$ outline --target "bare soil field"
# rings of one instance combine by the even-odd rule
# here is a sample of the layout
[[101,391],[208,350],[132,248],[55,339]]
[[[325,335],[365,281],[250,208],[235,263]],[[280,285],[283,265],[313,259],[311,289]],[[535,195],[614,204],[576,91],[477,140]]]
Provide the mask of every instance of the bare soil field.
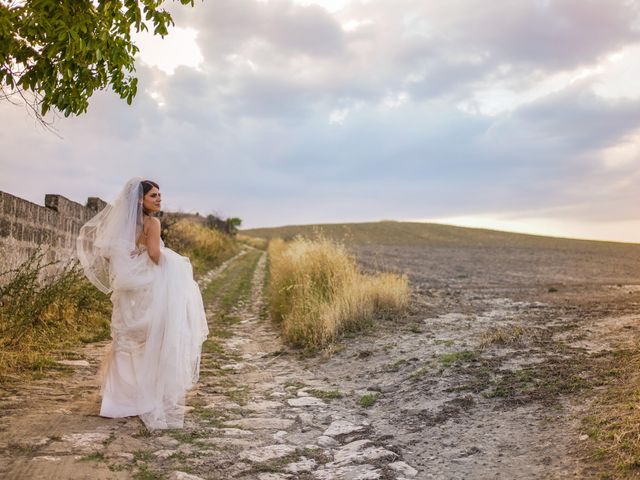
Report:
[[[612,478],[618,475],[606,459],[592,456],[593,435],[585,421],[595,403],[621,375],[625,354],[636,349],[640,328],[640,246],[543,238],[450,227],[387,223],[328,227],[325,234],[347,239],[364,271],[391,270],[408,274],[413,294],[409,311],[402,318],[381,318],[373,330],[347,335],[329,350],[309,355],[285,346],[267,315],[262,294],[267,257],[251,248],[200,279],[212,332],[204,348],[200,385],[189,397],[185,429],[148,432],[137,418],[107,419],[99,417],[99,398],[95,377],[106,343],[97,343],[78,349],[64,372],[0,387],[0,478],[33,479],[262,479],[475,479]],[[259,236],[284,235],[281,229],[248,232]]]
[[[605,478],[609,473],[585,454],[587,438],[582,420],[588,413],[588,404],[608,382],[609,368],[617,354],[636,347],[640,332],[640,271],[637,256],[627,256],[626,246],[617,252],[610,246],[602,253],[506,246],[428,247],[408,246],[361,246],[356,250],[364,268],[373,269],[383,266],[408,273],[414,289],[413,310],[400,326],[390,327],[393,347],[384,353],[379,361],[392,365],[383,377],[371,372],[384,393],[380,408],[386,403],[390,409],[377,424],[388,422],[388,430],[415,447],[415,455],[405,455],[408,461],[424,472],[424,478]],[[375,364],[383,350],[376,346],[366,358]]]

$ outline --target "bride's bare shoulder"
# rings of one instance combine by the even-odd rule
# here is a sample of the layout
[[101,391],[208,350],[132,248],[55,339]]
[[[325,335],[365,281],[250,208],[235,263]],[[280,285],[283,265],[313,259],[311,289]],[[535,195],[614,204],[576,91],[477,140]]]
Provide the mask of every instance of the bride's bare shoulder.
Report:
[[143,221],[143,225],[145,230],[152,229],[160,229],[160,220],[156,217],[149,216],[145,216]]

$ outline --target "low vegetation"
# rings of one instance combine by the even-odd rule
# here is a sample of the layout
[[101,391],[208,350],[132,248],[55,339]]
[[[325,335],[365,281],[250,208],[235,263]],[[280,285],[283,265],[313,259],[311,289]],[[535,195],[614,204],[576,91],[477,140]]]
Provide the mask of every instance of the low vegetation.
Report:
[[[64,351],[80,344],[109,339],[110,333],[111,303],[109,297],[99,291],[87,281],[82,270],[75,261],[62,266],[59,262],[46,262],[46,252],[40,250],[16,268],[0,273],[0,382],[28,373],[39,375],[45,370],[57,369],[64,370],[66,366],[57,363],[55,359],[65,358],[78,359],[77,353],[72,358]],[[190,258],[196,277],[215,267],[238,252],[237,243],[232,237],[214,229],[184,219],[172,224],[165,232],[167,246]]]
[[13,375],[29,372],[41,373],[43,369],[57,366],[51,353],[82,342],[91,342],[108,338],[111,304],[108,296],[100,292],[89,283],[76,263],[69,263],[61,267],[54,262],[45,262],[45,252],[39,252],[34,254],[18,267],[0,274],[0,380],[6,380]]
[[589,415],[582,419],[583,427],[587,440],[581,443],[588,456],[603,472],[600,478],[612,479],[616,478],[638,478],[640,471],[640,410],[638,406],[640,402],[640,351],[633,349],[614,351],[602,358],[606,361],[603,371],[606,375],[607,388],[603,390],[590,401]]
[[284,339],[292,345],[312,349],[325,346],[333,341],[343,332],[359,330],[371,325],[377,315],[402,311],[408,304],[409,290],[407,277],[385,272],[374,275],[364,275],[358,269],[355,259],[340,243],[324,238],[311,240],[300,237],[288,243],[278,239],[271,241],[269,247],[269,298],[270,310],[274,319],[281,323]]
[[238,249],[237,244],[232,237],[213,228],[209,228],[205,226],[186,219],[182,219],[168,226],[164,233],[166,246],[188,257],[191,261],[196,277],[211,269],[216,267],[237,253]]
[[540,334],[540,333],[531,328],[520,325],[508,325],[506,326],[500,326],[492,327],[482,334],[480,340],[480,347],[484,349],[494,345],[516,345],[525,344],[537,338]]
[[453,352],[440,355],[438,358],[439,361],[442,366],[447,367],[451,366],[455,364],[466,362],[471,362],[475,361],[478,357],[478,352],[465,350],[463,351]]
[[335,399],[339,399],[343,397],[343,395],[340,391],[336,390],[329,390],[311,389],[307,389],[307,393],[317,398],[320,398],[326,401],[334,400]]
[[241,234],[236,234],[236,238],[239,242],[244,243],[254,248],[262,250],[266,250],[268,247],[268,241],[266,238],[250,236]]
[[362,395],[358,400],[358,403],[361,407],[366,408],[373,406],[376,402],[379,396],[379,394],[375,394],[370,393]]

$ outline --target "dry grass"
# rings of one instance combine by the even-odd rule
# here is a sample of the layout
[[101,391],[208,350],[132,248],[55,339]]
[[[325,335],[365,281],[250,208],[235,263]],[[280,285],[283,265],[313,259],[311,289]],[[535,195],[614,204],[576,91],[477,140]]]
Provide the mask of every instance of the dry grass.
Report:
[[237,234],[235,238],[240,242],[248,245],[254,248],[262,250],[267,250],[269,241],[265,238],[245,235],[241,234]]
[[508,326],[493,327],[482,333],[480,340],[480,348],[484,349],[492,345],[519,345],[528,343],[538,337],[537,333],[534,329],[519,325],[506,325]]
[[191,261],[196,277],[211,269],[216,267],[239,251],[237,245],[233,238],[217,230],[207,227],[186,219],[182,219],[171,225],[165,234],[165,242],[168,247],[188,257]]
[[286,341],[296,346],[311,348],[321,347],[331,343],[341,332],[361,329],[371,324],[377,314],[402,311],[407,305],[409,296],[408,281],[406,277],[388,273],[382,273],[372,276],[363,275],[358,270],[355,260],[340,243],[321,237],[315,240],[300,238],[288,243],[278,239],[271,241],[269,247],[269,297],[271,313],[275,319],[282,322],[283,335]]
[[640,351],[616,351],[606,359],[606,372],[609,382],[608,387],[596,397],[589,407],[590,414],[583,419],[584,430],[590,439],[583,445],[592,463],[603,472],[600,478],[617,479],[636,478],[640,477]]
[[53,357],[55,352],[82,342],[90,342],[106,339],[109,335],[109,318],[111,306],[108,296],[101,293],[87,281],[77,265],[69,264],[57,270],[50,269],[51,264],[44,262],[44,253],[36,253],[17,268],[0,274],[1,283],[0,290],[0,382],[30,372],[40,374],[46,368],[56,367]]

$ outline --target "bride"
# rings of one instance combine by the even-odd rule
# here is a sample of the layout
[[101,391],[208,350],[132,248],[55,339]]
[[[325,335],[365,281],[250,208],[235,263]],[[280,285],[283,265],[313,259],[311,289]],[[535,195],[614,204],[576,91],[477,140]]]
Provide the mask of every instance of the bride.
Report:
[[200,291],[194,279],[190,260],[165,247],[160,237],[160,221],[152,215],[161,209],[161,196],[158,185],[152,181],[135,178],[129,180],[112,205],[108,205],[81,228],[77,243],[77,253],[86,276],[100,290],[111,295],[113,306],[111,325],[112,347],[104,362],[105,372],[101,388],[102,400],[100,415],[113,418],[138,415],[149,429],[179,428],[183,426],[185,393],[198,381],[201,347],[208,334],[208,329]]

